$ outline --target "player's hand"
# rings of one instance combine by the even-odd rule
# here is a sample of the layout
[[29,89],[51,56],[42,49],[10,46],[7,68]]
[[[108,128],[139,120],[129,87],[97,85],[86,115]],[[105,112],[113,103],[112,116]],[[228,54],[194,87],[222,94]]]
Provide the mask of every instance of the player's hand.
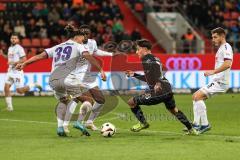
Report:
[[106,81],[106,75],[104,71],[101,71],[101,79],[104,81]]
[[15,66],[15,70],[16,69],[20,71],[23,70],[24,66],[25,67],[24,63],[19,63]]
[[128,77],[133,77],[134,76],[134,72],[130,70],[126,70],[128,71],[125,71],[125,73],[127,76]]
[[157,93],[161,91],[162,89],[160,81],[159,83],[158,81],[154,87],[155,94],[156,93]]
[[213,70],[208,71],[204,72],[204,76],[207,77],[215,74],[215,71]]

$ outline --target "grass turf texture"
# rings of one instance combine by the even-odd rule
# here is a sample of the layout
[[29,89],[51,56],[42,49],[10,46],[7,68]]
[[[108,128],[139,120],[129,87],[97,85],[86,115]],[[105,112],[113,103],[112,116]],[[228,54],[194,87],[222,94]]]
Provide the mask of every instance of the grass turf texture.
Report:
[[[112,122],[117,128],[117,134],[111,138],[105,138],[101,136],[99,132],[91,132],[92,136],[88,137],[81,136],[78,130],[71,128],[71,137],[61,138],[56,135],[56,123],[54,110],[56,101],[53,97],[13,97],[14,107],[15,111],[11,113],[3,110],[5,106],[3,97],[0,102],[0,160],[26,160],[49,159],[54,160],[69,159],[82,159],[86,160],[91,159],[141,159],[188,160],[217,159],[215,160],[239,159],[240,155],[239,149],[240,147],[240,124],[239,113],[240,115],[239,95],[235,94],[218,95],[206,102],[208,110],[208,117],[212,126],[212,130],[201,136],[184,136],[182,131],[183,126],[170,115],[162,104],[150,107],[143,107],[143,111],[149,118],[150,128],[138,133],[133,133],[128,130],[136,121],[125,102],[119,99],[118,106],[111,112],[100,117],[96,120],[96,124],[99,126],[105,122]],[[191,95],[175,95],[176,101],[180,109],[185,112],[189,118],[191,115],[191,110],[192,106]],[[107,96],[108,105],[108,108],[115,97]],[[126,99],[129,97],[122,97]]]

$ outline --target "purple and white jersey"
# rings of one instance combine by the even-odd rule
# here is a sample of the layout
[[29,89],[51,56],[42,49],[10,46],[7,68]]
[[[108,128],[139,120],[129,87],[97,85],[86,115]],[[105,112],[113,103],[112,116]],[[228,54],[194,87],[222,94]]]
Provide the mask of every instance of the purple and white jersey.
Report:
[[[224,62],[225,60],[229,60],[233,61],[233,52],[232,48],[229,43],[224,43],[226,44],[222,44],[219,48],[216,54],[215,65],[215,69],[219,68]],[[224,71],[214,75],[214,80],[220,82],[224,84],[229,84],[230,69],[232,68],[230,68]]]
[[48,55],[48,57],[52,57],[53,58],[52,67],[52,72],[60,66],[65,64],[68,61],[74,58],[81,56],[83,52],[87,52],[88,50],[87,46],[80,44],[72,40],[68,40],[68,41],[62,43],[51,48],[45,49],[45,50]]

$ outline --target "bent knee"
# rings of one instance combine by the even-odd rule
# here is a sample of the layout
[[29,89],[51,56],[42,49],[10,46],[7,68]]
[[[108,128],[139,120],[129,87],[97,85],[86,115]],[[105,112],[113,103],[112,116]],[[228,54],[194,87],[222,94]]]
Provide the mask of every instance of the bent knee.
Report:
[[127,103],[128,103],[128,105],[132,108],[134,108],[136,105],[133,99],[134,98],[130,98]]
[[94,100],[96,101],[96,102],[100,104],[104,104],[105,102],[105,97],[104,96],[102,97]]
[[197,101],[206,99],[206,96],[202,94],[198,93],[194,93],[192,97],[192,98],[193,101]]
[[24,91],[20,89],[16,89],[17,93],[22,94],[24,93]]

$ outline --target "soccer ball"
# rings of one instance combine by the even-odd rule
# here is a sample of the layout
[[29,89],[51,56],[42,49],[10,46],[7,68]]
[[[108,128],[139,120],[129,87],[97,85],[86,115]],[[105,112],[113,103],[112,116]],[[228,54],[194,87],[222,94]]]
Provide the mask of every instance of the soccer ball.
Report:
[[106,137],[110,137],[114,136],[115,132],[116,134],[116,129],[114,125],[108,122],[106,123],[104,123],[101,127],[101,132],[102,136]]

